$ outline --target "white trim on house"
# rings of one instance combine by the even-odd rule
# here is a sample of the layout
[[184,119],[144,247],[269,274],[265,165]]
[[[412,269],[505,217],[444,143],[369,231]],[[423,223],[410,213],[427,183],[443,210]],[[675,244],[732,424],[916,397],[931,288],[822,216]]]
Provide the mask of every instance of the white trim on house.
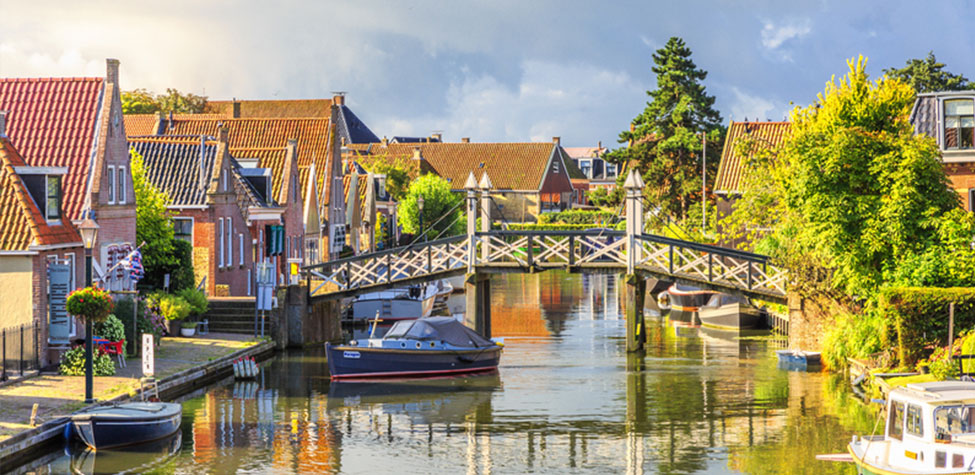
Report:
[[108,195],[107,204],[115,204],[116,200],[116,171],[116,167],[113,165],[108,165],[107,168],[108,171],[107,176],[109,182],[108,185]]
[[[195,237],[195,218],[191,216],[173,216],[172,219],[175,223],[175,220],[189,220],[191,224],[190,229],[191,227],[190,234],[190,244],[193,245]],[[175,225],[174,227],[174,233],[175,231]]]
[[5,251],[0,251],[0,256],[28,256],[37,255],[40,253],[37,251],[12,251],[9,250]]
[[167,209],[177,210],[192,209],[207,209],[209,205],[168,205]]
[[75,242],[73,243],[52,244],[46,245],[32,245],[28,247],[29,250],[34,251],[44,251],[61,249],[77,247],[83,247],[83,242]]
[[16,166],[12,168],[19,176],[24,174],[29,175],[65,175],[68,171],[68,167],[46,167],[24,166]]

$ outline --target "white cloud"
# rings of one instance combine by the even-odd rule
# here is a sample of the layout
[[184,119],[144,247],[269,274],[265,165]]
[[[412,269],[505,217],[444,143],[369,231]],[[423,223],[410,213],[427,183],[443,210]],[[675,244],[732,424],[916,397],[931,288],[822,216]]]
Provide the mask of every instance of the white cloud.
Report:
[[806,18],[801,20],[791,20],[778,24],[770,20],[765,20],[761,35],[762,45],[769,50],[777,50],[784,44],[790,40],[804,37],[812,31],[810,19]]
[[747,118],[754,121],[762,121],[768,119],[776,121],[781,120],[780,114],[774,114],[775,110],[775,105],[771,100],[755,95],[749,94],[736,87],[732,87],[731,91],[734,97],[731,104],[731,110],[732,118],[737,121],[742,121]]

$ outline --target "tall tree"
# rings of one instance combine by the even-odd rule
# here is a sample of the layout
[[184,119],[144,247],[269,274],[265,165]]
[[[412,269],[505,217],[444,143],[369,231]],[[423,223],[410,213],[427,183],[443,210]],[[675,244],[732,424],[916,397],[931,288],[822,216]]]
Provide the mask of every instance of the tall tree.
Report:
[[159,112],[188,113],[203,113],[207,102],[207,97],[188,93],[184,93],[172,88],[168,88],[165,94],[155,94],[145,89],[137,89],[130,91],[122,91],[121,96],[123,113],[130,114],[142,114]]
[[[424,231],[429,240],[462,233],[466,225],[462,217],[464,209],[460,204],[464,199],[461,194],[451,192],[450,184],[440,176],[430,173],[418,177],[409,184],[408,190],[399,207],[399,220],[405,233],[418,234]],[[424,199],[423,224],[421,232],[418,199],[421,195]]]
[[716,174],[724,131],[721,125],[721,115],[713,108],[715,97],[707,95],[703,83],[708,73],[698,68],[691,58],[691,51],[680,38],[671,37],[665,46],[654,53],[652,71],[656,74],[657,89],[646,92],[651,98],[643,112],[631,121],[631,129],[621,133],[619,142],[629,144],[608,154],[608,159],[615,162],[629,162],[642,172],[646,186],[644,193],[650,202],[672,217],[681,220],[687,217],[693,203],[700,203],[702,187],[702,168],[703,134],[707,135],[709,162],[706,171],[709,187]]
[[944,70],[946,65],[937,61],[933,52],[930,51],[925,59],[911,59],[906,62],[906,66],[902,68],[891,68],[883,70],[888,77],[901,80],[909,85],[918,93],[975,89],[975,82],[969,80],[960,74],[957,75]]

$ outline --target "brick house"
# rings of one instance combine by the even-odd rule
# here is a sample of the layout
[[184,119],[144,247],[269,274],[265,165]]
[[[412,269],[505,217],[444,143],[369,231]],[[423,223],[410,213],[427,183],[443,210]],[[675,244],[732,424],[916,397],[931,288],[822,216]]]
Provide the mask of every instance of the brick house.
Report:
[[[4,112],[0,112],[0,309],[0,328],[10,329],[15,326],[37,324],[40,331],[36,337],[41,365],[45,366],[58,360],[58,352],[48,352],[49,332],[49,319],[58,319],[65,316],[49,315],[48,265],[55,262],[68,265],[67,287],[64,294],[84,283],[84,255],[80,235],[63,210],[63,191],[61,187],[67,167],[30,167],[5,133]],[[69,338],[83,332],[83,325],[69,316],[63,324],[59,340],[63,344]]]
[[106,78],[56,78],[0,79],[0,110],[7,111],[7,135],[28,164],[38,167],[63,167],[67,168],[63,181],[63,206],[66,217],[76,224],[82,220],[82,211],[90,208],[99,227],[93,255],[95,279],[103,280],[105,288],[116,290],[132,288],[132,283],[122,268],[107,276],[104,272],[128,253],[134,246],[136,214],[124,125],[122,119],[117,60],[108,59]]
[[478,181],[486,172],[493,186],[492,197],[497,206],[492,212],[492,218],[512,222],[536,222],[538,214],[548,211],[559,211],[572,207],[574,191],[569,174],[574,170],[580,174],[560,144],[559,138],[555,137],[552,142],[512,143],[411,143],[397,144],[386,142],[364,145],[358,144],[348,145],[347,159],[360,163],[368,170],[376,160],[395,162],[406,168],[412,177],[425,173],[434,173],[446,179],[451,185],[452,191],[461,192],[469,173],[473,172]]
[[962,204],[966,210],[975,212],[975,91],[969,90],[918,94],[910,115],[910,121],[914,127],[915,133],[927,135],[935,139],[941,151],[942,159],[953,189],[960,195]]
[[[265,257],[268,226],[285,226],[285,236],[295,236],[300,223],[301,202],[291,199],[281,203],[273,198],[271,170],[244,166],[230,154],[225,129],[216,138],[209,136],[164,136],[130,137],[129,142],[132,148],[143,157],[148,181],[170,196],[176,237],[193,243],[193,262],[197,284],[203,284],[208,294],[216,296],[248,296],[254,293],[253,263]],[[294,164],[293,145],[280,151],[282,165],[289,171],[283,175],[286,181],[297,181],[297,170]],[[286,255],[270,257],[277,265],[279,275],[285,271]]]
[[608,150],[599,142],[596,147],[564,147],[566,154],[580,172],[578,177],[573,176],[571,180],[576,191],[575,203],[585,205],[589,204],[585,193],[598,188],[603,188],[609,191],[615,190],[617,177],[620,175],[621,165],[608,162],[603,158]]

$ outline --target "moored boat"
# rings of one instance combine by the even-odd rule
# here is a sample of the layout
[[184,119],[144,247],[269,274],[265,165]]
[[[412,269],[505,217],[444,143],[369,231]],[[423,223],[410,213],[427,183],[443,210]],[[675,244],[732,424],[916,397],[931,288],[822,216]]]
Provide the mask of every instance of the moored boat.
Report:
[[705,290],[690,286],[683,285],[675,283],[667,291],[669,298],[670,307],[675,310],[679,310],[689,312],[695,312],[711,298],[716,292],[709,290]]
[[107,406],[88,408],[72,415],[71,422],[74,433],[89,447],[96,450],[139,444],[168,437],[175,433],[179,428],[182,416],[182,406],[177,403],[149,402],[133,402]]
[[910,384],[893,389],[888,395],[885,431],[883,435],[856,437],[847,446],[859,474],[958,474],[975,472],[975,383],[959,381],[942,381]]
[[377,314],[382,321],[408,320],[426,317],[431,314],[439,289],[436,284],[432,283],[427,285],[401,288],[363,294],[356,297],[352,303],[352,318],[359,320],[376,318]]
[[747,298],[720,293],[716,293],[711,296],[707,303],[699,308],[698,315],[702,326],[730,330],[750,329],[755,328],[761,324],[763,316],[761,310],[752,305]]
[[349,344],[336,346],[326,344],[327,356],[331,379],[425,376],[480,372],[497,369],[503,347],[483,337],[451,317],[431,317],[415,320],[396,322],[382,338],[372,338],[353,340]]

